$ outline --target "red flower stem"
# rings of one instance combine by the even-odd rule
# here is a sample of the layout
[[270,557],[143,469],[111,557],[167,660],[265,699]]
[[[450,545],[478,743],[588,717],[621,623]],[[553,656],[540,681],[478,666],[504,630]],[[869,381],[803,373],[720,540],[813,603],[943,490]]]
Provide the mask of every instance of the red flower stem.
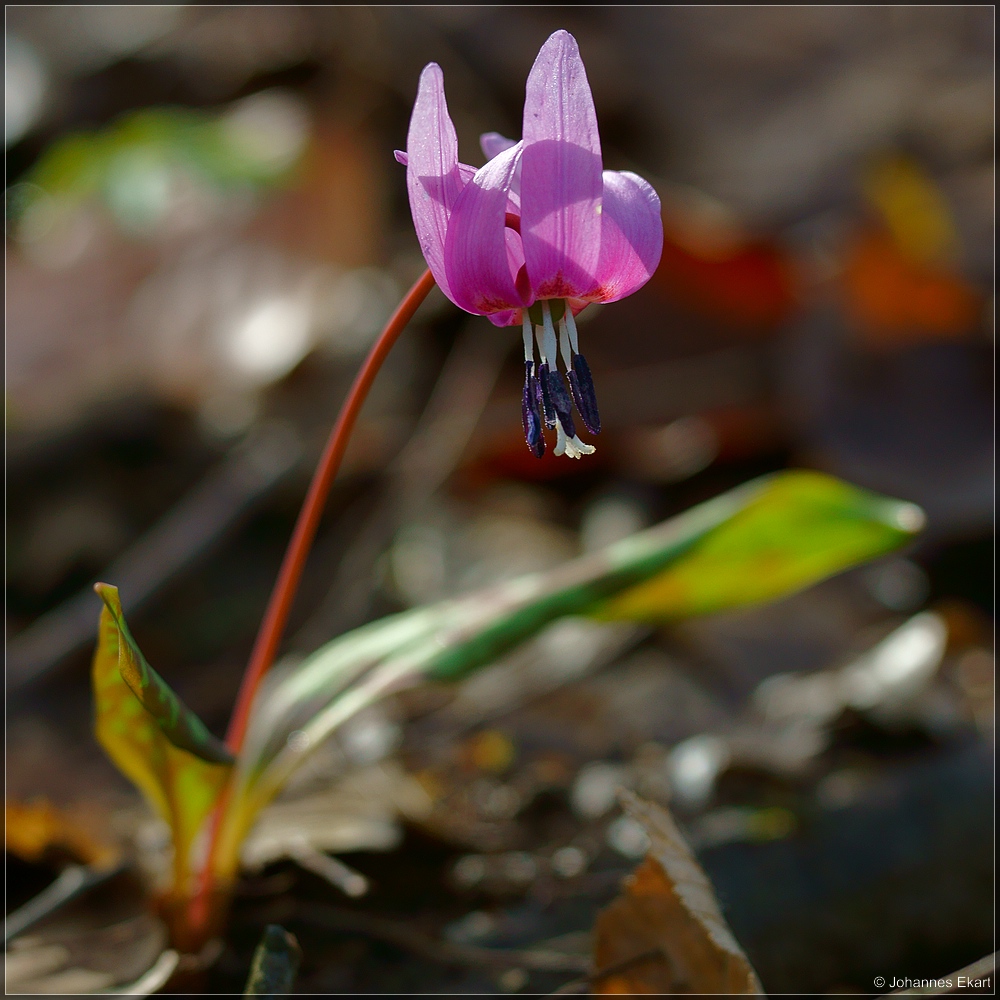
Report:
[[[409,290],[367,356],[342,407],[315,472],[282,563],[243,678],[226,736],[226,744],[235,756],[240,750],[244,740],[255,695],[264,676],[274,661],[325,504],[358,416],[369,391],[390,350],[434,285],[434,278],[428,269]],[[227,782],[209,820],[207,856],[197,880],[197,889],[187,908],[186,931],[195,940],[208,929],[217,900],[213,902],[213,866],[223,817],[230,805],[232,789]]]
[[360,411],[378,372],[394,344],[436,282],[428,269],[409,290],[367,356],[344,403],[315,472],[282,563],[243,678],[226,736],[226,744],[234,754],[238,753],[243,743],[255,694],[264,676],[274,661],[326,501]]

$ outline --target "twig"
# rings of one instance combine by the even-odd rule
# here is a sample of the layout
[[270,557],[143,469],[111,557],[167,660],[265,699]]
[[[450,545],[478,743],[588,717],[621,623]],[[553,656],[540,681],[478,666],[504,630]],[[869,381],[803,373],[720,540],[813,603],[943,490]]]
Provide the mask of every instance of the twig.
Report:
[[112,878],[124,869],[124,863],[110,868],[95,868],[78,865],[70,865],[44,890],[18,909],[6,917],[4,935],[5,944],[82,894]]
[[137,980],[130,984],[120,987],[99,991],[101,994],[140,997],[149,996],[159,991],[169,980],[180,964],[180,955],[174,950],[165,950],[158,958],[151,968]]
[[319,876],[349,897],[357,898],[367,894],[369,887],[369,883],[367,878],[338,859],[312,847],[305,837],[297,837],[287,848],[289,857],[303,868]]
[[588,975],[565,984],[548,995],[552,996],[561,995],[572,995],[584,992],[587,987],[600,980],[624,971],[632,965],[649,959],[662,957],[663,953],[660,948],[653,948],[599,970]]
[[294,909],[294,917],[325,929],[364,935],[382,940],[432,961],[452,965],[497,968],[520,968],[525,970],[550,972],[567,971],[581,972],[590,968],[590,961],[586,957],[539,949],[496,949],[439,940],[415,930],[401,922],[353,910],[321,904],[302,904]]

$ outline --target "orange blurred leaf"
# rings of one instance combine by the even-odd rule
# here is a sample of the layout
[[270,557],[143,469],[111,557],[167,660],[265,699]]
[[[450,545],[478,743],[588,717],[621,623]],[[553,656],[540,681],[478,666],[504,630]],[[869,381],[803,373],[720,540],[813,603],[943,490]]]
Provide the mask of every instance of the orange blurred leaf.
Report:
[[696,994],[763,995],[762,985],[722,916],[712,886],[666,810],[623,790],[621,800],[629,818],[642,826],[651,841],[647,857],[625,883],[622,894],[599,915],[595,927],[595,968],[619,970],[596,978],[594,992],[601,994]]
[[119,852],[115,845],[101,839],[90,830],[91,824],[77,811],[62,810],[43,798],[28,803],[6,800],[5,808],[6,851],[28,862],[40,862],[52,849],[65,851],[79,862],[99,868],[109,867],[117,860]]
[[682,307],[698,315],[747,332],[768,332],[785,320],[795,306],[798,296],[796,277],[791,258],[777,245],[769,241],[743,238],[735,242],[722,244],[710,253],[706,248],[692,246],[682,229],[676,227],[668,216],[664,220],[664,242],[661,260],[653,279],[661,292]]
[[907,255],[889,231],[879,229],[863,231],[848,249],[842,279],[847,308],[865,338],[873,344],[888,346],[931,340],[946,340],[967,336],[976,327],[981,309],[981,297],[976,289],[944,265],[922,263]]

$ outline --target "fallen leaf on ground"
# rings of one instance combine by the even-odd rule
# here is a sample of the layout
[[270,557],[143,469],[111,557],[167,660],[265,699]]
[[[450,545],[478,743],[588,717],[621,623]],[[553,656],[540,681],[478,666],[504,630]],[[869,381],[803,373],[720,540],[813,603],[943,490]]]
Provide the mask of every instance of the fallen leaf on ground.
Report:
[[258,870],[268,863],[287,857],[295,858],[302,841],[315,851],[337,853],[364,850],[392,850],[402,839],[401,816],[412,819],[424,816],[432,806],[423,788],[393,760],[379,764],[354,770],[330,782],[327,786],[303,795],[286,794],[264,810],[242,849],[242,865],[251,870]]
[[50,850],[63,851],[79,862],[99,868],[112,867],[120,855],[119,849],[111,842],[100,838],[91,828],[94,824],[80,814],[58,808],[44,798],[26,803],[8,800],[5,804],[6,851],[28,862],[40,862]]
[[25,994],[57,993],[82,995],[108,990],[131,982],[149,972],[162,956],[166,941],[166,931],[161,922],[146,913],[106,926],[94,927],[80,918],[55,920],[37,932],[14,939],[5,957],[5,982],[8,993]]
[[593,988],[598,994],[697,994],[764,995],[758,978],[721,914],[712,886],[667,811],[624,790],[619,794],[628,817],[643,827],[651,842],[646,858],[626,881],[621,895],[599,915],[595,928],[595,968],[616,970],[611,975],[597,976]]

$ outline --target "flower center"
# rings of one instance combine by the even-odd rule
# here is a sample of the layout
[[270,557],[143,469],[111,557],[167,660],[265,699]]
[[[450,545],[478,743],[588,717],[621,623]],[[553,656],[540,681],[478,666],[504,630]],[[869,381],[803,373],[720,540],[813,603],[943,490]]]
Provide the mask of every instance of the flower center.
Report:
[[[593,435],[600,432],[600,421],[590,369],[579,350],[577,331],[571,308],[563,298],[538,301],[522,312],[525,359],[525,380],[522,399],[522,418],[527,445],[538,458],[546,451],[542,426],[556,430],[555,454],[576,458],[592,453],[596,450],[577,436],[572,410],[574,405],[585,426]],[[560,352],[569,383],[569,391],[557,365]],[[536,342],[540,361],[535,363]]]

